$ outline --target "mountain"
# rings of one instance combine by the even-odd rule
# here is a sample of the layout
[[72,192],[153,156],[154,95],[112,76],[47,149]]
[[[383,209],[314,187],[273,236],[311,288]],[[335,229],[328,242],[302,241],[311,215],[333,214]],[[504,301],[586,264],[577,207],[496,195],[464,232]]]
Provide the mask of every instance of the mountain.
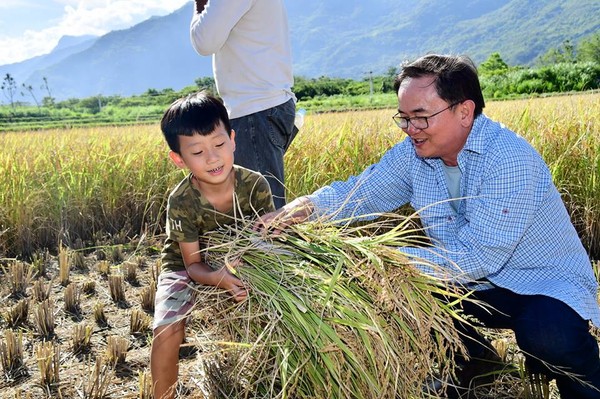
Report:
[[[321,76],[363,78],[369,71],[380,75],[405,60],[430,52],[469,54],[478,64],[497,51],[509,65],[528,65],[551,48],[558,48],[566,39],[575,44],[581,39],[600,30],[600,0],[468,0],[458,3],[452,0],[375,0],[368,2],[353,0],[286,0],[290,23],[295,75],[310,77]],[[23,82],[36,88],[45,76],[57,100],[75,97],[86,97],[99,94],[128,96],[142,93],[150,89],[179,89],[194,84],[195,78],[212,76],[211,58],[197,55],[190,44],[189,27],[193,6],[192,1],[170,15],[151,18],[128,29],[111,32],[101,37],[64,38],[51,53],[18,63],[0,66],[1,77],[10,72],[19,86]]]

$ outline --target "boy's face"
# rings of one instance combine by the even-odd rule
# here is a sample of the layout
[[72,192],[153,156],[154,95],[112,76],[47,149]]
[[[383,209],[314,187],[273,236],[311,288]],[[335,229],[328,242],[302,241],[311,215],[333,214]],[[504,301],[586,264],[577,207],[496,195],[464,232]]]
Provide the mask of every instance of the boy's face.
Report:
[[220,184],[226,182],[230,176],[232,171],[234,160],[235,140],[234,142],[235,132],[232,131],[230,138],[222,124],[219,124],[215,130],[206,136],[195,134],[192,136],[179,136],[180,148],[180,155],[172,151],[169,154],[174,163],[181,168],[190,170],[199,184]]

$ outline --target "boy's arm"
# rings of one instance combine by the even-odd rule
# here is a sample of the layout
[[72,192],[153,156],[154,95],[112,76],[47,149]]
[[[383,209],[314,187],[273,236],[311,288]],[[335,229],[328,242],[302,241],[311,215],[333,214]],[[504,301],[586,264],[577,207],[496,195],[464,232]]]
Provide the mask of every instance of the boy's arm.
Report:
[[191,279],[200,284],[214,286],[228,291],[237,302],[244,300],[247,296],[247,290],[241,281],[230,273],[225,266],[218,270],[214,270],[202,260],[199,244],[198,242],[179,242],[180,249],[187,272]]

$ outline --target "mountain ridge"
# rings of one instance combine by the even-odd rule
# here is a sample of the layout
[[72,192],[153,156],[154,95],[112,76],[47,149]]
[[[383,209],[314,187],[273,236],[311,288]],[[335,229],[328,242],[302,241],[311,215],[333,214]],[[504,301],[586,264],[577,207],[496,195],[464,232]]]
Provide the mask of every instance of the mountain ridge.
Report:
[[[551,48],[558,48],[566,39],[573,43],[600,29],[600,3],[596,0],[469,0],[459,5],[450,0],[405,0],[400,8],[396,0],[376,0],[367,4],[357,0],[300,1],[285,0],[289,16],[295,75],[311,78],[322,76],[362,79],[370,72],[381,74],[405,60],[430,52],[467,54],[480,64],[493,52],[499,52],[508,65],[529,65]],[[130,28],[111,32],[96,38],[66,38],[51,53],[18,63],[0,66],[0,75],[10,73],[17,82],[40,88],[41,80],[46,77],[57,100],[103,95],[131,96],[152,89],[179,89],[193,84],[196,78],[212,76],[211,57],[203,57],[195,53],[189,40],[189,25],[193,9],[193,1],[164,17],[152,17]]]

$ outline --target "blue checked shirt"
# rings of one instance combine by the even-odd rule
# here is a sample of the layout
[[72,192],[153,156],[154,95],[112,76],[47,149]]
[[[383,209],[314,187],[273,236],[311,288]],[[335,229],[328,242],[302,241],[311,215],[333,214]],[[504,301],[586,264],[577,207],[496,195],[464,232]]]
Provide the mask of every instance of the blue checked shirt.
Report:
[[600,327],[600,312],[597,301],[597,283],[587,254],[581,243],[543,159],[524,139],[484,115],[480,115],[476,120],[465,145],[458,156],[461,179],[457,211],[450,205],[449,196],[441,158],[418,158],[409,138],[397,144],[384,155],[379,162],[370,166],[358,176],[350,177],[346,182],[335,182],[308,196],[313,203],[316,215],[333,215],[339,219],[392,211],[407,203],[418,211],[426,233],[436,245],[434,249],[423,247],[404,247],[400,249],[418,263],[420,259],[439,265],[453,272],[463,283],[483,280],[520,294],[549,296],[566,303],[584,318]]

